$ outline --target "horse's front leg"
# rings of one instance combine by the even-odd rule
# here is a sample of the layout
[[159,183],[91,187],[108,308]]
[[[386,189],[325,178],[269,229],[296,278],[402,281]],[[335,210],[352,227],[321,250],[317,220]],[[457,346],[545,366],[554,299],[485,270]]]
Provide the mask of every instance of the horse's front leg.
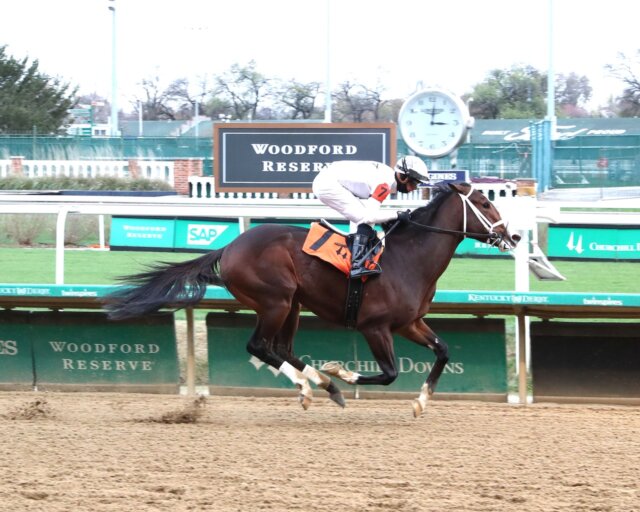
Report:
[[393,338],[391,332],[387,329],[376,328],[374,329],[360,330],[366,339],[370,349],[382,373],[374,375],[363,375],[346,369],[339,363],[334,361],[325,363],[321,369],[322,371],[338,378],[350,384],[373,385],[390,385],[397,377],[398,373],[396,365],[393,343]]
[[440,377],[449,359],[447,344],[434,333],[420,317],[407,327],[397,332],[409,340],[433,350],[436,356],[436,361],[421,389],[419,397],[413,401],[413,405],[414,417],[419,417],[426,408],[428,400],[434,392]]

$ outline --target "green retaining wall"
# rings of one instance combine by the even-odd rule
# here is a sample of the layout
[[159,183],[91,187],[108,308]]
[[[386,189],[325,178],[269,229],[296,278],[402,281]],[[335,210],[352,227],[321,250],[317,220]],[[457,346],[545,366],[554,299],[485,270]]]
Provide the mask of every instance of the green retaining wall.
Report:
[[2,329],[2,337],[14,342],[17,349],[16,353],[2,354],[3,359],[11,357],[11,364],[3,364],[3,369],[0,373],[0,385],[5,388],[15,388],[35,385],[40,390],[124,391],[162,393],[177,393],[179,389],[179,371],[173,314],[165,314],[121,322],[109,321],[105,314],[93,312],[43,312],[19,313],[0,311],[0,325]]
[[32,345],[32,339],[29,333],[29,319],[30,315],[28,312],[0,311],[0,389],[31,389],[34,384]]
[[[450,359],[441,378],[438,391],[442,393],[461,394],[479,394],[506,400],[507,392],[507,379],[504,319],[455,319],[429,318],[427,323],[450,346]],[[224,387],[292,389],[292,382],[246,352],[246,344],[255,327],[255,316],[251,314],[230,313],[210,313],[207,317],[209,380],[212,394]],[[296,336],[295,351],[297,357],[318,370],[326,361],[340,360],[347,368],[362,374],[380,373],[378,367],[370,352],[367,344],[360,333],[331,325],[315,317],[303,316]],[[388,386],[359,386],[361,397],[368,392],[419,392],[435,360],[433,353],[396,335],[394,339],[399,375],[395,382]],[[354,387],[338,381],[342,389],[348,390]]]

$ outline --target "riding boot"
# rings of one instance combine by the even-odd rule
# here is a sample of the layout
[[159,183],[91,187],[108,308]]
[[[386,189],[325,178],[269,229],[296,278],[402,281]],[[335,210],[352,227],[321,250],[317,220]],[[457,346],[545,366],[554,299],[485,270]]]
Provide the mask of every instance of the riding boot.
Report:
[[365,264],[368,258],[368,253],[370,246],[369,242],[371,239],[369,235],[358,233],[353,235],[351,252],[352,256],[351,265],[350,278],[352,279],[370,275],[380,274],[382,269],[376,264],[375,268],[370,269],[365,266]]

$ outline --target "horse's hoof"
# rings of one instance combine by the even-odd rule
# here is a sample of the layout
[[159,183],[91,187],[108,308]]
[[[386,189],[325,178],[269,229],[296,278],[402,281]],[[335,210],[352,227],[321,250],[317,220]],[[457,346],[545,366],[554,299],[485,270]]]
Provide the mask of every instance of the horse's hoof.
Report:
[[342,408],[345,408],[346,404],[346,402],[342,393],[332,393],[334,394],[330,394],[329,398]]
[[302,407],[305,411],[308,410],[311,405],[312,401],[313,400],[309,397],[304,395],[300,395],[299,397],[299,401]]
[[350,384],[356,384],[357,381],[360,375],[357,373],[350,370],[345,370],[341,364],[337,362],[334,361],[330,362],[324,363],[320,370],[328,374],[338,378]]
[[320,370],[330,375],[338,377],[340,372],[343,368],[342,367],[339,363],[332,361],[333,362],[328,362],[324,363]]
[[414,418],[418,418],[421,416],[424,409],[422,405],[418,399],[414,399],[412,403],[413,410],[413,414]]

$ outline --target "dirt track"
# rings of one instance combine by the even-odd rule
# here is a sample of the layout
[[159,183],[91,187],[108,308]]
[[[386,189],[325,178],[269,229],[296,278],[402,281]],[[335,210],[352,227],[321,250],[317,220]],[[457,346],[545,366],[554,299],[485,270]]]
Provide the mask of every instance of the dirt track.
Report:
[[[175,396],[67,393],[0,393],[0,510],[5,511],[219,511],[392,511],[626,511],[640,510],[640,407],[534,405],[525,407],[473,402],[432,402],[425,416],[414,421],[409,401],[351,400],[344,411],[321,397],[305,413],[292,398],[247,398],[207,397],[203,407],[195,408],[193,399]],[[170,423],[177,418],[187,421],[199,413],[196,423]]]

